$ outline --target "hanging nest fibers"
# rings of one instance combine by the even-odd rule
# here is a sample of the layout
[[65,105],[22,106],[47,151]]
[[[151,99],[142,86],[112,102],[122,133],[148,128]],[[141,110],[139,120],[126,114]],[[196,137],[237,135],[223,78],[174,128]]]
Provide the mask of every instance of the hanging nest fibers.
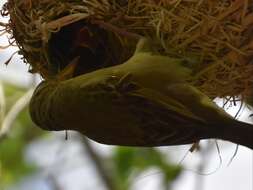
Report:
[[132,55],[138,38],[145,36],[152,39],[154,46],[161,54],[186,59],[192,62],[192,69],[195,74],[191,82],[203,92],[211,98],[218,97],[234,97],[239,95],[243,98],[251,96],[253,84],[253,0],[122,0],[59,0],[55,1],[41,0],[8,0],[2,10],[2,16],[10,16],[9,22],[2,25],[6,31],[12,35],[10,43],[19,45],[19,54],[24,56],[24,61],[30,65],[31,72],[38,73],[45,79],[57,77],[62,70],[74,62],[76,66],[73,72],[74,76],[113,65],[121,64]]

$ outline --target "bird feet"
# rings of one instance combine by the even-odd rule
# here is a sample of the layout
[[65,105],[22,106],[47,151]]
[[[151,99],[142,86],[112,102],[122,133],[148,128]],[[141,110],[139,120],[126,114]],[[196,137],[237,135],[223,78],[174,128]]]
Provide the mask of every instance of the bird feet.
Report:
[[138,84],[133,81],[133,75],[130,73],[125,74],[123,77],[121,77],[116,85],[116,87],[117,91],[121,93],[121,94],[125,94],[131,92],[132,92],[139,89],[141,87]]
[[140,86],[132,80],[133,76],[131,73],[128,73],[120,77],[114,75],[109,78],[107,82],[106,80],[107,86],[121,94],[126,94],[130,92],[134,91],[140,88]]

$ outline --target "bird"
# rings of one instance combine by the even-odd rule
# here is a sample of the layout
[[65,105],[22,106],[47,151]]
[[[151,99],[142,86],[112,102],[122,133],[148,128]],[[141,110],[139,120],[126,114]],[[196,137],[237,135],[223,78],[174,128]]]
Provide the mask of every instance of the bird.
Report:
[[186,61],[181,58],[165,56],[153,51],[152,39],[141,38],[138,42],[134,53],[128,60],[121,64],[100,69],[74,77],[61,80],[45,80],[40,83],[36,89],[31,99],[29,108],[31,117],[34,123],[42,129],[53,131],[66,130],[74,130],[99,143],[110,145],[148,147],[150,147],[191,144],[203,139],[219,139],[233,142],[247,147],[253,149],[253,125],[236,120],[219,107],[207,96],[189,82],[189,81],[194,74]]

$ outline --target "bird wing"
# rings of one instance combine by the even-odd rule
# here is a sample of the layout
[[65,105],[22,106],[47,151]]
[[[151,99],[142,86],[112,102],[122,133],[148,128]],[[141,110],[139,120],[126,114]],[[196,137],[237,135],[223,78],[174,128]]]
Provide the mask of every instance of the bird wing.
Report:
[[130,111],[139,121],[139,126],[143,129],[145,145],[156,146],[168,145],[187,144],[195,142],[205,136],[206,127],[206,122],[201,118],[197,116],[193,113],[184,105],[178,101],[174,99],[155,90],[149,88],[145,88],[133,83],[123,84],[127,90],[121,91],[123,95],[122,97],[127,104]]

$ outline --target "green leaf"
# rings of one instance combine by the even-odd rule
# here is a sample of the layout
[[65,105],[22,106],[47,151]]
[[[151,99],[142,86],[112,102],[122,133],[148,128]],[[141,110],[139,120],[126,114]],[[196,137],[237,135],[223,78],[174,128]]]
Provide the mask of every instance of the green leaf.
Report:
[[114,165],[114,176],[116,180],[124,189],[128,189],[133,181],[129,181],[129,177],[134,174],[135,178],[143,172],[151,167],[155,167],[159,169],[163,174],[164,184],[168,184],[172,181],[176,179],[176,177],[181,173],[181,168],[170,163],[166,156],[161,152],[157,149],[153,148],[140,148],[120,147],[116,147],[113,153],[112,158]]

